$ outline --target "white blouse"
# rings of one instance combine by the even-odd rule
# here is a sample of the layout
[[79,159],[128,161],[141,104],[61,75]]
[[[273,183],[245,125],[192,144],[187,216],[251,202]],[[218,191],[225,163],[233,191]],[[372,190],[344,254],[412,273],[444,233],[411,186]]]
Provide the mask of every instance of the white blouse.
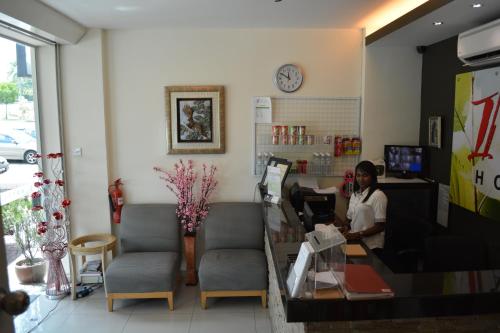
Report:
[[[369,191],[369,187],[362,192],[356,192],[351,196],[347,213],[347,218],[351,220],[351,232],[357,232],[365,230],[373,226],[377,222],[385,222],[386,218],[387,198],[383,192],[377,189],[372,194],[366,202],[362,202],[368,193]],[[363,237],[363,241],[370,249],[377,248],[383,248],[384,244],[384,231],[371,236]]]

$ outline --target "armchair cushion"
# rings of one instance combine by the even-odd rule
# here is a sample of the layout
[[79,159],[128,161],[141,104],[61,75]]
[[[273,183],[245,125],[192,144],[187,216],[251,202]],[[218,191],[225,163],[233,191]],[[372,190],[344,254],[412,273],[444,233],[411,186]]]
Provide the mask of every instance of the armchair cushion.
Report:
[[136,252],[134,253],[126,253],[114,259],[108,267],[106,271],[106,280],[107,292],[112,293],[136,293],[157,292],[170,290],[174,290],[178,269],[179,271],[180,258],[178,253],[174,252]]
[[230,203],[216,203],[211,205],[205,224],[205,250],[226,249],[249,249],[264,250],[264,228],[261,205],[257,203],[249,203],[234,202]]
[[199,271],[200,288],[202,291],[225,290],[262,290],[267,288],[267,267],[265,254],[262,250],[246,249],[223,249],[219,250],[210,250],[206,252],[201,259]]

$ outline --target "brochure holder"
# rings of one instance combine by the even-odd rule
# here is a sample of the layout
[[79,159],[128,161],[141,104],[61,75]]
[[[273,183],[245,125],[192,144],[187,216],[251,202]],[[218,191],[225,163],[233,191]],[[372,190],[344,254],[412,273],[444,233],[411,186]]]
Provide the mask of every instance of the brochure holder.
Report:
[[342,234],[333,225],[329,225],[320,231],[314,231],[306,234],[306,238],[309,242],[314,250],[313,258],[314,276],[312,273],[308,276],[311,278],[310,285],[314,285],[314,290],[327,289],[340,289],[340,286],[343,285],[345,277],[346,255],[345,250],[346,240]]

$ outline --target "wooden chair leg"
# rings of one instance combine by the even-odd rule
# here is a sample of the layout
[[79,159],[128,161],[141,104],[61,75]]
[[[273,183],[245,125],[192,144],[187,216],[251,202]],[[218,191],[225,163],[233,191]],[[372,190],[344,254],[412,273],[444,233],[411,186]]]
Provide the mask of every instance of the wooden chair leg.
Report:
[[109,295],[108,294],[107,299],[108,312],[113,312],[113,299],[111,295]]
[[267,290],[262,290],[261,299],[262,303],[262,307],[265,308],[267,308]]
[[168,294],[167,299],[169,310],[172,311],[174,310],[173,296],[173,292],[172,292]]
[[201,305],[202,309],[207,309],[207,296],[206,292],[203,292],[202,290],[200,298],[201,300]]

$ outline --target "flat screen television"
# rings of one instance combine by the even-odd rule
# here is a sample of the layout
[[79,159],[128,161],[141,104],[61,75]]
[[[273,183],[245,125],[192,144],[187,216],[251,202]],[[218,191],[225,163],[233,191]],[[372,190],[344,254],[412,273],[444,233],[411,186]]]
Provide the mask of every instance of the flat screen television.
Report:
[[385,145],[384,150],[384,156],[386,164],[386,168],[387,174],[397,177],[408,178],[419,176],[423,172],[424,158],[424,147],[420,146],[398,145]]

